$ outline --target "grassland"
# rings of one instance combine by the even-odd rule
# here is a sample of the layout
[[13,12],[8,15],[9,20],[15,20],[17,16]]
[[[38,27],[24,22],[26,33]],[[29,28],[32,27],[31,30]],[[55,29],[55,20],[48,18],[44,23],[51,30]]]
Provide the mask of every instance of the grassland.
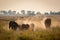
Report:
[[[60,40],[60,28],[59,27],[55,27],[44,30],[33,31],[29,30],[23,31],[16,31],[10,30],[6,30],[2,27],[7,27],[5,28],[9,27],[4,25],[8,25],[8,23],[10,19],[8,20],[3,20],[5,21],[1,20],[0,21],[0,40]],[[12,19],[13,19],[13,18],[12,17]]]
[[60,28],[55,28],[46,30],[34,31],[27,30],[25,31],[12,31],[14,30],[8,31],[4,30],[0,25],[0,40],[60,40]]

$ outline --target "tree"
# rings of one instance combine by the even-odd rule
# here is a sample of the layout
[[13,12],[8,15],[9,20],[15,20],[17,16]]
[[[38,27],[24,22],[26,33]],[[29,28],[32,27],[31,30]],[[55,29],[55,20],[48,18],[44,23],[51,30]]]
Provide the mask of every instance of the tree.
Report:
[[8,14],[7,11],[4,10],[0,12],[4,14],[2,15],[7,15]]
[[16,11],[13,11],[9,10],[8,13],[8,15],[12,16],[16,14]]
[[27,11],[27,15],[31,16],[29,15],[35,15],[35,11]]
[[24,16],[25,14],[25,10],[21,10],[21,12]]
[[39,12],[35,13],[38,15],[41,15],[41,13]]

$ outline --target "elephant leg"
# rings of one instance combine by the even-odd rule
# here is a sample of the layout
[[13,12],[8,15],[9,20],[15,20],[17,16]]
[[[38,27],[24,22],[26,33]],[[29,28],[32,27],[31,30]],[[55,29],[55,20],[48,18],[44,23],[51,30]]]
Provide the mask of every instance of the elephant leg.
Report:
[[17,27],[14,27],[14,30],[17,30]]
[[13,27],[10,28],[15,29]]
[[9,26],[9,30],[10,28],[12,26]]

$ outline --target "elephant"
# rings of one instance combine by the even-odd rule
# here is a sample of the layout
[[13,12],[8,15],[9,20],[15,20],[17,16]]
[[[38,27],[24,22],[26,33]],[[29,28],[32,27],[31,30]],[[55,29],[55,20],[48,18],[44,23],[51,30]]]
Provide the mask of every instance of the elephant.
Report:
[[48,29],[51,25],[51,19],[49,18],[45,20],[45,25]]
[[29,24],[22,24],[21,27],[22,31],[24,29],[28,29],[29,28]]
[[9,30],[10,28],[14,30],[15,30],[19,27],[21,26],[19,25],[14,21],[10,21],[9,24]]

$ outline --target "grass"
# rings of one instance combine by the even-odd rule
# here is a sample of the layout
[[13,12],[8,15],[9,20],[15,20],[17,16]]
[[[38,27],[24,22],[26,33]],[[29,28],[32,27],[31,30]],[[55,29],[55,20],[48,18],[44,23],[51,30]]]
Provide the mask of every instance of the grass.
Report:
[[19,32],[15,31],[11,30],[12,31],[7,31],[3,29],[1,25],[0,26],[0,40],[60,40],[60,28],[56,27],[57,28],[52,28],[48,30],[44,30],[36,31],[35,32],[30,30],[22,31],[17,31]]

